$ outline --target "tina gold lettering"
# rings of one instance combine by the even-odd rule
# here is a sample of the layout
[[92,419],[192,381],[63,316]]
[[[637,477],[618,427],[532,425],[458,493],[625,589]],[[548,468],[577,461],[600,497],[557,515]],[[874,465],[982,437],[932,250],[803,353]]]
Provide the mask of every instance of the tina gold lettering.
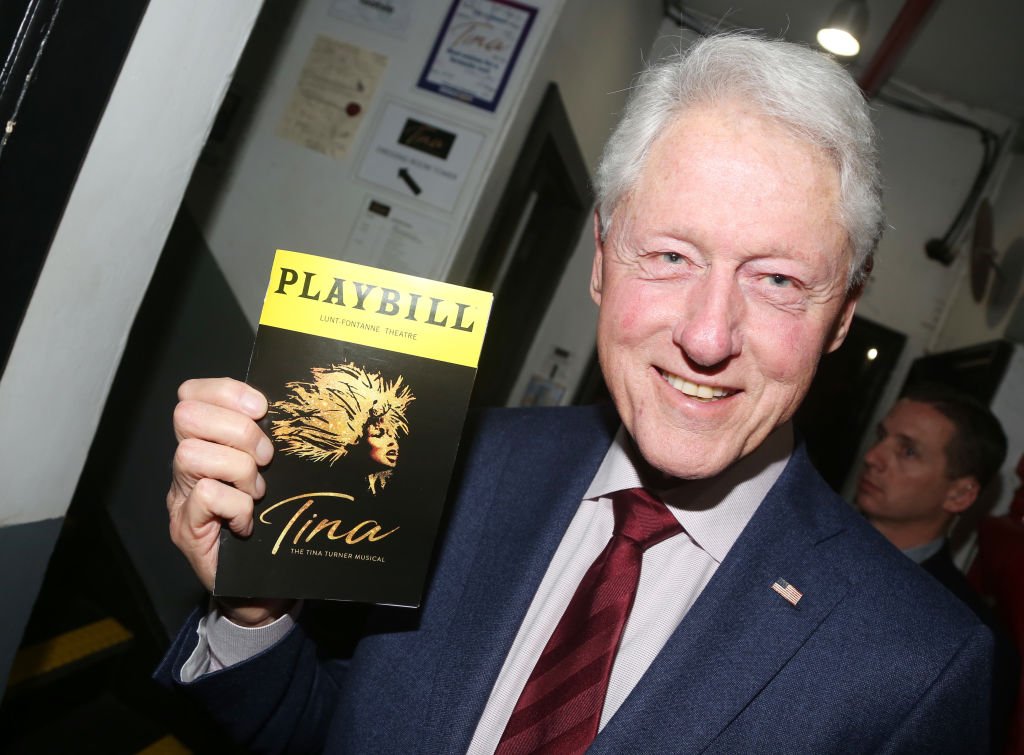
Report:
[[[333,541],[342,540],[349,545],[354,545],[364,541],[372,543],[383,539],[398,531],[399,526],[386,531],[379,521],[371,519],[364,520],[346,529],[341,519],[328,519],[312,509],[318,497],[330,497],[354,500],[351,495],[340,493],[321,492],[304,494],[285,499],[269,506],[259,515],[259,519],[263,524],[274,525],[272,514],[288,504],[305,499],[281,530],[271,551],[275,555],[290,536],[292,544],[296,546],[302,541],[307,544],[322,533],[328,539]],[[312,529],[306,534],[312,524]]]

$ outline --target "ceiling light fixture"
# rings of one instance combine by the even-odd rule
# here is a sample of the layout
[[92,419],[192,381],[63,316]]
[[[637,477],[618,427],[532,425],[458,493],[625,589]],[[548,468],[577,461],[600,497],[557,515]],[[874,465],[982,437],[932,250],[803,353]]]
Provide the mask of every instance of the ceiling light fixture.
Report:
[[866,0],[841,0],[829,17],[825,25],[817,33],[817,41],[825,49],[834,54],[845,57],[852,57],[858,54],[868,23],[868,9]]

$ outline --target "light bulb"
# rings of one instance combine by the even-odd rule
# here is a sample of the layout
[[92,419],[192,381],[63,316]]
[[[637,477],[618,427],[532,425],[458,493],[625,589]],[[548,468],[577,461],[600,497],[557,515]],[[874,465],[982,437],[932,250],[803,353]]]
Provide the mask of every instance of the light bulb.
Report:
[[829,28],[825,28],[818,31],[817,36],[817,40],[821,46],[830,52],[845,57],[851,57],[857,55],[860,49],[859,42],[848,32],[841,29]]

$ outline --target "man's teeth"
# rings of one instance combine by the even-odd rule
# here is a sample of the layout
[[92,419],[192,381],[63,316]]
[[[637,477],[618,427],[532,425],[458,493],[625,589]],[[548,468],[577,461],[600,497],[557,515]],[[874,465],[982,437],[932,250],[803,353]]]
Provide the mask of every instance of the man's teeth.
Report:
[[705,400],[710,400],[724,397],[730,395],[730,391],[722,388],[699,384],[697,384],[670,373],[662,372],[662,375],[665,379],[672,387],[689,396]]

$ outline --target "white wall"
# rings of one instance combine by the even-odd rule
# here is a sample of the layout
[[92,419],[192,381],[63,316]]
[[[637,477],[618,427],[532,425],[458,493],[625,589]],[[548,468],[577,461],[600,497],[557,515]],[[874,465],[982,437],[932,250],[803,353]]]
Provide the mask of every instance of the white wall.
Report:
[[[604,144],[621,115],[632,81],[648,60],[658,58],[693,41],[692,33],[679,30],[662,17],[661,3],[647,2],[640,14],[639,2],[622,14],[622,5],[614,0],[602,0],[600,9],[580,2],[571,3],[556,31],[554,45],[540,68],[561,84],[573,127],[592,175],[596,169]],[[592,217],[581,226],[579,240],[510,395],[510,405],[520,404],[532,377],[548,377],[556,348],[569,352],[569,359],[559,361],[559,374],[555,380],[566,388],[561,403],[569,403],[585,373],[595,345],[597,309],[589,294],[591,263],[594,251]],[[605,42],[612,33],[626,36],[628,43],[612,46]]]
[[459,253],[450,274],[454,280],[460,280],[479,249],[516,158],[549,82],[557,83],[575,136],[585,161],[592,174],[604,144],[626,99],[626,91],[634,74],[640,67],[651,40],[663,19],[662,3],[657,0],[567,0],[517,111],[513,114],[507,138],[482,193],[475,213],[460,244]]
[[876,264],[858,309],[858,314],[903,332],[908,336],[907,351],[919,353],[927,346],[945,307],[947,297],[959,279],[960,265],[947,267],[926,257],[924,247],[928,239],[941,237],[956,214],[972,182],[982,155],[978,138],[971,131],[928,120],[885,105],[877,105],[873,117],[879,130],[881,161],[884,180],[884,206],[888,225],[876,256]]
[[0,457],[0,474],[5,491],[0,500],[0,526],[62,517],[72,497],[130,329],[195,162],[260,5],[260,0],[150,0],[69,200],[0,383],[0,426],[7,441]]
[[[997,274],[991,273],[984,301],[978,302],[973,299],[966,263],[968,248],[965,244],[963,251],[964,259],[962,282],[951,302],[946,318],[935,340],[935,350],[941,352],[956,349],[967,345],[994,340],[1004,337],[1008,323],[1022,301],[1022,288],[1019,280],[1011,281],[1016,283],[1011,302],[1006,306],[1001,317],[993,319],[990,315],[988,304],[998,282]],[[1007,265],[1007,252],[1015,242],[1019,245],[1024,237],[1024,155],[1011,156],[993,202],[993,233],[994,249],[997,254],[996,262],[1007,268],[1018,262]]]

